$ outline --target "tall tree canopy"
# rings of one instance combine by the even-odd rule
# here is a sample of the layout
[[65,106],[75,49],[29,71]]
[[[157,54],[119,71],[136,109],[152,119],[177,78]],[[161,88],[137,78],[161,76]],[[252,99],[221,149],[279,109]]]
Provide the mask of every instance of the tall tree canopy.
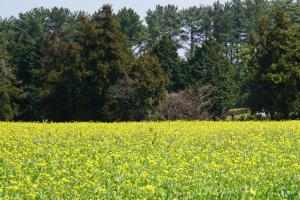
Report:
[[7,66],[5,61],[3,55],[0,54],[0,120],[10,120],[14,119],[14,117],[18,115],[19,110],[18,105],[19,101],[22,97],[24,95],[20,89],[18,88],[18,84],[16,79],[12,72],[11,67]]
[[148,26],[147,28],[149,37],[148,36],[148,41],[147,43],[148,47],[152,48],[163,36],[167,36],[172,39],[175,43],[179,45],[180,23],[180,18],[178,12],[178,7],[177,7],[173,5],[162,6],[158,5],[154,11],[150,10],[148,10],[147,15],[145,19]]
[[204,41],[210,36],[211,32],[211,19],[209,15],[209,13],[211,9],[208,7],[198,7],[194,6],[180,11],[181,25],[182,27],[181,34],[180,34],[182,41],[187,44],[183,44],[183,46],[187,45],[187,51],[186,53],[188,58],[190,58],[194,56],[195,49],[197,45],[202,43]]
[[292,28],[287,14],[288,13],[281,9],[276,12],[276,15],[274,23],[273,25],[266,17],[262,19],[259,25],[257,33],[257,40],[253,42],[251,65],[252,73],[251,95],[250,104],[253,111],[258,111],[264,109],[270,113],[273,119],[277,116],[281,118],[288,118],[291,113],[299,112],[296,108],[296,102],[299,102],[300,70],[299,37],[297,40],[295,33]]
[[168,36],[164,36],[153,49],[153,53],[157,58],[161,66],[164,71],[168,76],[170,81],[169,87],[169,91],[176,91],[180,89],[183,89],[184,85],[184,75],[185,73],[183,68],[182,70],[182,66],[180,58],[177,52],[177,50],[176,46],[173,42]]
[[163,98],[166,93],[166,91],[168,84],[168,77],[162,69],[157,59],[150,54],[144,54],[136,59],[127,75],[125,76],[109,89],[107,96],[109,100],[105,110],[106,115],[109,121],[114,120],[124,121],[133,120],[137,121],[144,120],[151,116],[155,111],[155,109]]
[[189,73],[190,75],[189,81],[190,80],[192,85],[211,85],[217,88],[213,95],[213,111],[216,117],[222,117],[227,110],[235,105],[238,93],[238,88],[234,81],[234,72],[233,67],[230,63],[228,59],[224,55],[222,49],[223,47],[213,39],[208,39],[210,40],[205,41],[202,47],[197,49],[194,58],[191,60]]
[[[79,120],[98,120],[103,119],[102,110],[106,101],[106,93],[111,84],[115,84],[118,79],[122,78],[124,74],[129,68],[130,60],[132,56],[130,48],[125,37],[119,30],[110,6],[106,5],[91,19],[85,16],[81,18],[78,35],[75,35],[74,41],[70,42],[65,42],[55,33],[50,34],[48,46],[49,51],[45,54],[43,71],[47,70],[46,73],[46,80],[42,94],[47,119],[62,121]],[[54,112],[58,107],[60,112]]]
[[[111,5],[105,5],[92,15],[82,12],[73,12],[65,8],[35,8],[16,17],[0,19],[0,59],[4,61],[1,70],[1,105],[6,114],[2,119],[29,121],[49,120],[53,121],[90,120],[143,120],[151,118],[161,101],[170,100],[177,95],[191,93],[191,88],[214,88],[206,101],[213,104],[215,118],[224,118],[227,109],[238,107],[250,107],[253,112],[265,110],[278,119],[299,117],[300,103],[299,90],[300,0],[269,1],[265,0],[231,0],[225,3],[217,1],[212,5],[205,6],[199,5],[181,9],[174,5],[158,5],[153,9],[148,11],[144,20],[132,8],[123,8],[114,14]],[[192,114],[188,116],[201,116]],[[191,101],[180,101],[186,103]]]
[[146,39],[145,34],[146,29],[144,25],[143,25],[139,15],[132,9],[130,8],[123,8],[116,14],[118,24],[122,33],[126,35],[132,47],[136,48],[140,48],[143,44],[144,40]]

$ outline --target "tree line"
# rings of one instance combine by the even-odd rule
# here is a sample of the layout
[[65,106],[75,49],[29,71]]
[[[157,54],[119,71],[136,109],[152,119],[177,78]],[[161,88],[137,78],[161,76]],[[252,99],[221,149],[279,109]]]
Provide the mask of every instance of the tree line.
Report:
[[0,120],[33,121],[124,121],[194,119],[224,119],[229,109],[236,108],[250,108],[252,113],[264,110],[273,119],[291,119],[300,117],[300,1],[233,0],[223,4],[217,1],[211,6],[196,6],[180,10],[174,5],[158,6],[153,10],[149,10],[144,20],[131,8],[124,8],[114,14],[111,5],[104,5],[92,15],[82,12],[72,12],[68,9],[55,7],[51,9],[35,8],[16,17],[0,19]]

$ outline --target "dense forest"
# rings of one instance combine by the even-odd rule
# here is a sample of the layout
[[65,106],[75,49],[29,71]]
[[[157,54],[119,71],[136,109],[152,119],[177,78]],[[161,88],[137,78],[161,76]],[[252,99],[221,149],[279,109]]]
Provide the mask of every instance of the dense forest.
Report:
[[259,112],[266,112],[270,119],[296,119],[300,117],[300,1],[233,0],[223,4],[217,1],[212,6],[196,6],[181,10],[173,5],[163,6],[157,5],[155,10],[149,10],[144,20],[131,8],[123,8],[115,14],[111,5],[104,5],[95,13],[91,15],[83,12],[73,12],[64,8],[35,8],[16,17],[0,19],[0,120],[29,121],[128,121],[194,119],[207,120],[218,120],[225,119],[230,109],[249,108],[252,114]]

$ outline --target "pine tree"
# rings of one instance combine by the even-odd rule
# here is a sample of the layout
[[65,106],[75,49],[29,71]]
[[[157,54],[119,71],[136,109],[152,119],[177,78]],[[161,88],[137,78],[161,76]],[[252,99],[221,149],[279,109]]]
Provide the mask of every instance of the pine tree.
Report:
[[16,21],[15,27],[16,33],[14,40],[9,47],[9,51],[12,58],[11,61],[12,68],[15,69],[16,79],[22,83],[22,89],[26,94],[26,98],[20,102],[20,113],[17,120],[29,121],[33,120],[37,121],[41,120],[39,92],[40,87],[39,82],[38,72],[41,66],[39,61],[42,54],[42,50],[41,43],[43,36],[46,30],[45,26],[46,16],[46,10],[42,8],[35,8],[25,13],[21,13]]
[[172,39],[172,41],[176,43],[177,46],[179,46],[179,42],[178,37],[180,34],[181,29],[180,16],[178,11],[178,7],[171,5],[163,6],[157,5],[155,10],[148,10],[147,15],[145,19],[146,23],[147,23],[148,39],[147,43],[148,49],[152,49],[156,44],[158,42],[162,39],[163,36],[167,36]]
[[140,19],[140,17],[133,9],[129,8],[122,8],[117,14],[116,18],[121,32],[126,35],[132,47],[137,48],[141,46],[145,39],[145,28]]
[[211,32],[211,20],[209,16],[210,8],[211,7],[198,7],[194,6],[187,9],[183,9],[180,13],[181,23],[182,28],[180,36],[183,42],[187,43],[187,50],[186,54],[188,59],[191,59],[194,55],[195,50],[196,46],[200,44],[204,41],[210,36]]

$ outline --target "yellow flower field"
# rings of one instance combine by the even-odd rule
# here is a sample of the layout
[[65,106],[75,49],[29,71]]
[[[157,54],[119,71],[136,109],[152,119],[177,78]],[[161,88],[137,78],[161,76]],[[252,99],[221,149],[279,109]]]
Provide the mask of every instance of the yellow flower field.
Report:
[[134,123],[73,123],[57,124],[11,123],[0,123],[0,199],[268,199],[300,199],[300,122],[291,121],[289,122],[180,122]]

